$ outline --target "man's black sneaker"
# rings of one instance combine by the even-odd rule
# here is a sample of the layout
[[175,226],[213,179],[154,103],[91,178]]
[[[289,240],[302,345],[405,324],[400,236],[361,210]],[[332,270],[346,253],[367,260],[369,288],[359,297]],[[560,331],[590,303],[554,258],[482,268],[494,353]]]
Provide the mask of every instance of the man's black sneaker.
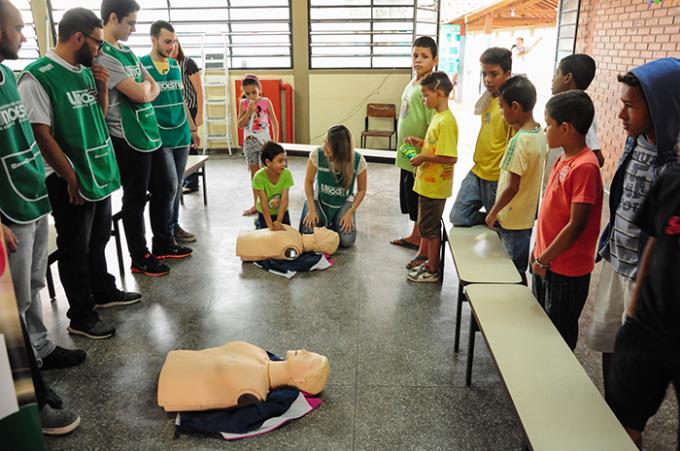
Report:
[[132,304],[137,303],[141,300],[142,295],[140,293],[132,292],[127,292],[116,289],[105,299],[95,299],[95,308],[105,308],[117,306],[123,306]]
[[48,403],[40,410],[40,416],[43,434],[58,436],[65,435],[70,433],[77,429],[80,424],[80,417],[74,412],[69,410],[52,408]]
[[46,370],[72,367],[81,364],[86,358],[86,352],[82,350],[72,350],[63,348],[57,345],[54,350],[49,355],[42,359],[42,364],[41,369]]
[[131,271],[134,273],[140,273],[148,276],[157,277],[166,275],[170,272],[170,268],[162,263],[160,263],[156,257],[149,253],[147,253],[141,261],[132,260]]
[[154,256],[159,260],[168,259],[181,259],[186,258],[192,255],[193,250],[191,248],[179,245],[174,238],[167,248],[158,250],[154,252]]
[[113,336],[115,332],[115,328],[104,324],[101,320],[97,320],[95,323],[85,326],[86,325],[74,326],[72,323],[67,329],[70,334],[79,335],[92,339],[105,339]]

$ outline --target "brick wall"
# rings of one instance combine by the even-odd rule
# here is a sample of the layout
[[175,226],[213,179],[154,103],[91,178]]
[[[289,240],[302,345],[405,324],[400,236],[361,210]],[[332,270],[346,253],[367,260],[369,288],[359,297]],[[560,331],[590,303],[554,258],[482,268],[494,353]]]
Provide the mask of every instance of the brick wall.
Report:
[[634,67],[661,57],[680,57],[680,0],[663,0],[660,5],[653,4],[649,9],[644,0],[581,0],[576,47],[576,52],[589,54],[596,60],[597,66],[596,78],[588,90],[595,104],[599,140],[606,160],[603,171],[606,182],[610,181],[623,148],[625,134],[617,117],[620,107],[619,95],[620,91],[616,76]]

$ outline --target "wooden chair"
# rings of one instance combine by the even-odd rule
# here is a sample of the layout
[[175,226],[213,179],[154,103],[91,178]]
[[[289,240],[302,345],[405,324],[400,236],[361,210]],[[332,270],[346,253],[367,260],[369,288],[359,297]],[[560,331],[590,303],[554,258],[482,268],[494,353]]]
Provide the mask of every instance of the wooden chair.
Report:
[[[365,129],[361,135],[361,147],[366,149],[366,137],[386,138],[389,140],[388,149],[396,149],[397,112],[395,104],[387,104],[369,103],[367,106],[367,114],[365,120]],[[370,118],[393,118],[393,130],[374,130],[369,128],[369,122]],[[395,136],[395,146],[392,148],[392,136]]]

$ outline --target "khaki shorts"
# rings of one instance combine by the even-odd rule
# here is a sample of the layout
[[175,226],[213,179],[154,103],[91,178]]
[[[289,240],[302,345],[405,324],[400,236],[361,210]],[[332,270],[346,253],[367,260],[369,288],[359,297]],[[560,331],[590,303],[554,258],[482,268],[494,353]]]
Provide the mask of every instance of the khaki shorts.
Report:
[[434,199],[422,196],[420,196],[418,206],[418,226],[421,237],[426,238],[441,238],[441,221],[447,199]]
[[613,353],[617,334],[623,322],[626,309],[630,301],[634,284],[634,281],[614,272],[611,262],[603,261],[594,302],[592,320],[586,338],[587,347],[599,352],[608,353]]

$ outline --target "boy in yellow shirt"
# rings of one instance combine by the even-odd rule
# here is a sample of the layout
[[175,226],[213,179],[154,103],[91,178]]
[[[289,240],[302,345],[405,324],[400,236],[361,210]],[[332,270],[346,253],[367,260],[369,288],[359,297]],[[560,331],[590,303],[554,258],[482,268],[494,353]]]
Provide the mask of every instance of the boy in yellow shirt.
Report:
[[511,127],[503,118],[500,107],[496,99],[498,88],[511,76],[512,60],[512,52],[504,48],[493,47],[488,49],[481,55],[480,60],[484,84],[487,90],[478,101],[475,107],[475,114],[481,115],[482,122],[475,148],[473,159],[475,164],[462,183],[455,202],[450,214],[450,219],[454,226],[463,226],[467,227],[484,223],[486,215],[478,210],[483,206],[488,213],[494,204],[500,172],[500,165],[509,139],[512,133]]
[[452,195],[453,172],[457,157],[458,126],[456,120],[448,106],[448,97],[453,87],[451,81],[444,72],[434,72],[421,80],[421,88],[425,106],[436,111],[428,128],[424,140],[413,136],[408,137],[406,141],[422,149],[420,154],[411,158],[410,163],[417,168],[413,190],[419,194],[418,225],[422,242],[421,248],[426,250],[427,262],[409,271],[407,279],[416,282],[439,282],[439,252],[441,241],[441,220],[447,198]]
[[542,175],[547,147],[545,134],[539,123],[534,120],[533,111],[536,101],[536,89],[529,79],[523,76],[513,76],[498,89],[498,99],[505,120],[512,126],[516,133],[510,141],[501,163],[501,169],[496,200],[486,218],[486,224],[497,231],[505,248],[522,277],[526,284],[526,271],[528,267],[531,233],[534,225],[541,188]]

